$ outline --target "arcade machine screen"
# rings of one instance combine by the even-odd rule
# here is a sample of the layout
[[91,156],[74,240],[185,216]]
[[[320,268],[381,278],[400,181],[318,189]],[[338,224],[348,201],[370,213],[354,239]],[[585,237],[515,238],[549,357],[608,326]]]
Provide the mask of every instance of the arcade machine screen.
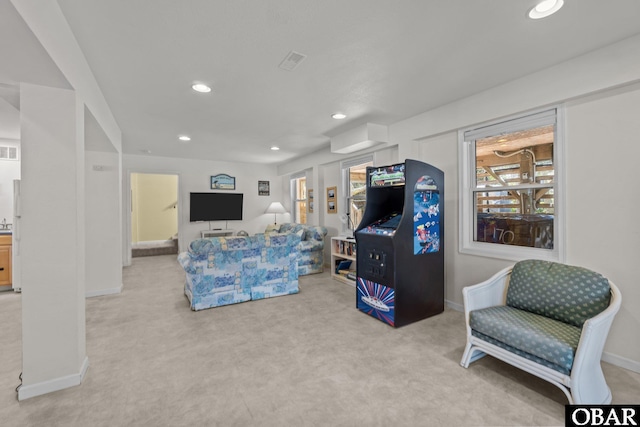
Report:
[[394,235],[402,217],[401,212],[394,212],[370,224],[364,228],[359,231],[372,234],[387,235]]
[[383,187],[405,185],[405,165],[403,162],[402,164],[380,167],[369,172],[369,183],[370,187]]

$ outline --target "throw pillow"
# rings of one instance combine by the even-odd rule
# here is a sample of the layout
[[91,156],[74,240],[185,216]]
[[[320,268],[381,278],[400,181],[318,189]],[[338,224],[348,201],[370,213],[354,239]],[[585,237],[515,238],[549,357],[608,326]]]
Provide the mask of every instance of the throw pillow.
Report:
[[271,234],[274,233],[278,233],[279,227],[278,225],[274,224],[269,224],[266,228],[265,233]]

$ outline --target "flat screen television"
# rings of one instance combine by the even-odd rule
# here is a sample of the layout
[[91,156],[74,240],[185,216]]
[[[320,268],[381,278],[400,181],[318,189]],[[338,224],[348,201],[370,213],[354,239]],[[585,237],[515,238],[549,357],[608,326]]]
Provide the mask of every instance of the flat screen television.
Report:
[[190,195],[190,222],[203,221],[242,220],[243,216],[243,193],[192,193]]

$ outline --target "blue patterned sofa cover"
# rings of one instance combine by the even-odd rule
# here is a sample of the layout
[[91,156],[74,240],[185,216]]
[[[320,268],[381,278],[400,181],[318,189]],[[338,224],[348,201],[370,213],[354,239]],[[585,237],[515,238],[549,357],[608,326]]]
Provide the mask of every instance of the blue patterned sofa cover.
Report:
[[192,310],[197,310],[271,297],[298,293],[298,266],[300,237],[296,234],[287,233],[283,234],[261,234],[243,237],[217,237],[194,240],[189,246],[189,250],[178,255],[178,261],[186,272],[186,281],[184,291],[189,301]]
[[[302,238],[299,246],[300,256],[298,263],[298,273],[300,276],[318,273],[322,273],[324,264],[324,239],[328,231],[324,226],[313,226],[304,224],[290,223],[282,223],[277,230],[278,233],[292,233],[297,234]],[[267,227],[268,232],[271,227]],[[270,232],[274,232],[272,229]]]
[[473,361],[487,353],[549,381],[563,390],[571,403],[603,403],[612,400],[600,367],[600,359],[608,330],[620,305],[619,291],[606,277],[585,268],[540,260],[527,260],[516,263],[512,268],[503,270],[487,281],[463,290],[468,334],[466,346],[461,365],[466,367]]

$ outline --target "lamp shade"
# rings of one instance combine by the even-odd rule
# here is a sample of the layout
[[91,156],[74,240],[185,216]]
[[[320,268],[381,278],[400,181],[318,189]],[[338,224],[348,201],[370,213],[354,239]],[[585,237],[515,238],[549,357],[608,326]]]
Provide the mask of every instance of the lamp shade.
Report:
[[274,214],[281,213],[286,213],[286,211],[283,205],[279,202],[272,202],[267,208],[264,213],[270,213]]
[[283,205],[279,202],[272,202],[267,208],[265,212],[266,213],[270,214],[274,214],[274,224],[277,224],[277,214],[280,213],[282,214],[287,212],[286,211]]

